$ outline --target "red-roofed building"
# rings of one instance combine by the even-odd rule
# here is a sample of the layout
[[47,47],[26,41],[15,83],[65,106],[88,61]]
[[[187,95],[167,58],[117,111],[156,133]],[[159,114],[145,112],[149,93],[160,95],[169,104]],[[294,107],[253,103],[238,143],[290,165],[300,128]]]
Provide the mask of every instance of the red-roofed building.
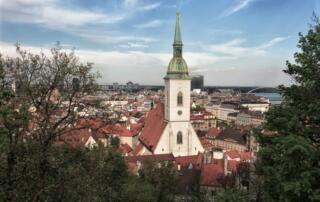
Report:
[[206,136],[208,139],[215,139],[222,131],[222,129],[216,128],[212,127],[214,128],[210,128],[207,133]]
[[239,162],[240,161],[245,162],[249,162],[253,159],[252,157],[252,153],[250,152],[246,152],[234,150],[230,150],[225,152],[225,156],[229,159],[227,160],[234,160]]
[[240,154],[240,160],[246,162],[251,162],[253,159],[253,153],[251,152],[239,152]]
[[234,160],[228,160],[227,167],[227,169],[228,173],[237,172],[237,167],[239,163],[238,161]]
[[193,126],[196,131],[206,131],[210,128],[212,127],[216,127],[216,121],[215,117],[212,113],[205,111],[199,111],[201,112],[197,112],[191,113],[190,120]]
[[64,133],[62,136],[60,136],[58,141],[56,142],[59,144],[64,143],[73,147],[84,146],[90,146],[96,144],[96,140],[95,142],[94,138],[90,138],[92,134],[91,133],[91,129],[87,129],[75,129],[69,132]]
[[[187,122],[181,124],[185,126],[181,129],[186,131],[187,137],[183,137],[183,132],[182,137],[181,144],[177,139],[177,133],[175,136],[173,132],[168,132],[177,128],[173,128],[172,123],[168,123],[165,119],[164,114],[164,106],[162,103],[158,103],[156,107],[148,112],[145,119],[145,123],[143,128],[139,137],[140,143],[144,148],[139,147],[139,155],[161,154],[172,153],[175,155],[180,156],[196,154],[196,153],[204,151],[199,139],[193,129],[191,124]],[[190,146],[191,141],[195,147],[194,149],[188,148],[188,141]]]
[[66,128],[66,130],[64,134],[62,134],[56,142],[58,144],[64,143],[74,147],[79,146],[84,146],[90,148],[94,146],[99,142],[105,146],[108,144],[108,139],[109,137],[107,132],[101,129],[104,124],[104,122],[100,119],[96,118],[98,119],[81,119],[79,120],[75,123]]
[[204,152],[203,147],[190,121],[191,91],[191,78],[189,74],[187,65],[182,55],[182,46],[180,26],[180,18],[177,14],[174,46],[173,57],[169,63],[166,76],[164,77],[165,83],[164,95],[165,95],[164,103],[158,102],[153,110],[152,108],[146,116],[144,127],[139,138],[140,142],[144,147],[146,152],[140,154],[167,154],[171,153],[175,156],[184,156],[195,155]]
[[[148,113],[145,120],[145,124],[144,128],[143,128],[140,136],[139,139],[144,146],[152,153],[153,153],[164,130],[167,124],[167,123],[164,119],[164,106],[162,103],[158,103],[156,107],[148,112]],[[149,154],[151,153],[146,153]]]
[[117,124],[115,125],[110,125],[104,128],[103,130],[107,132],[110,136],[115,137],[113,136],[119,137],[121,145],[122,144],[128,144],[132,149],[137,144],[138,140],[138,136],[139,132],[136,129],[132,130],[131,130],[124,126]]
[[119,146],[119,150],[124,156],[128,156],[131,151],[132,153],[132,148],[126,143],[124,144],[120,144]]
[[214,163],[206,164],[203,165],[201,169],[200,184],[203,187],[201,188],[214,187],[220,187],[220,186],[217,180],[220,177],[224,176],[224,164],[223,160],[216,160]]
[[190,168],[190,167],[198,169],[200,169],[203,163],[203,154],[199,153],[198,155],[187,156],[183,156],[175,157],[176,164],[181,167],[186,167]]
[[200,138],[201,143],[203,147],[206,151],[211,151],[212,147],[213,149],[213,144],[211,144],[209,140],[204,137]]
[[238,151],[236,150],[228,150],[230,151],[226,151],[225,154],[228,159],[229,160],[233,160],[240,161],[240,155]]
[[137,144],[139,145],[135,145],[137,146],[133,149],[132,154],[134,156],[136,156],[141,155],[145,153],[146,147],[144,147],[142,143]]
[[149,160],[157,162],[174,162],[175,160],[174,156],[171,154],[161,154],[157,155],[147,155],[133,156],[129,156],[125,157],[125,159],[128,165],[129,172],[133,175],[137,175],[139,170],[140,170],[143,165],[144,161]]
[[239,166],[241,162],[234,160],[229,160],[226,158],[223,159],[214,159],[210,162],[212,163],[204,164],[202,165],[201,169],[200,184],[200,188],[201,192],[211,196],[209,197],[214,197],[214,196],[217,192],[221,190],[224,183],[227,183],[226,179],[229,179],[225,177],[231,177],[231,181],[232,180],[232,173],[235,173],[239,171]]

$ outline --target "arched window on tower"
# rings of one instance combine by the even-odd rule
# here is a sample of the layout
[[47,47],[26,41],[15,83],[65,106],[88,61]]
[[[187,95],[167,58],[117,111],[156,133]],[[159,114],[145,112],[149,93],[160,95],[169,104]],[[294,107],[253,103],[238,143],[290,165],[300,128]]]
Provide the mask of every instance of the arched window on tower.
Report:
[[179,92],[177,96],[177,104],[178,106],[182,106],[183,104],[183,96],[182,92]]
[[177,134],[177,144],[182,144],[183,142],[183,138],[182,133],[180,130]]

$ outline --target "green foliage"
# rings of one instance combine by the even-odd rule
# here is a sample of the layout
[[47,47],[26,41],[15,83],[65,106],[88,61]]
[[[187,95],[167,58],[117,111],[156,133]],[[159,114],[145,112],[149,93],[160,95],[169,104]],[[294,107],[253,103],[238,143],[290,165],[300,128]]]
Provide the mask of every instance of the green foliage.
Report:
[[320,25],[318,20],[315,25],[310,27],[310,29],[306,35],[299,34],[300,38],[298,45],[301,51],[294,54],[295,63],[287,62],[287,69],[283,71],[293,78],[294,84],[288,87],[280,86],[281,92],[284,97],[284,101],[282,105],[271,108],[266,117],[265,129],[274,132],[272,136],[259,135],[259,141],[261,145],[261,149],[259,153],[260,158],[257,165],[257,172],[263,177],[265,189],[272,201],[320,201],[320,168],[319,164],[320,158],[320,59]]
[[241,190],[233,188],[228,188],[223,191],[219,192],[217,196],[216,197],[215,201],[220,202],[245,202],[249,201],[248,195],[244,192],[241,191]]
[[258,168],[258,173],[262,173],[264,175],[265,183],[265,189],[274,200],[285,201],[311,201],[318,193],[315,191],[319,188],[318,181],[320,174],[320,169],[318,165],[318,158],[316,149],[312,147],[309,141],[303,137],[298,135],[288,135],[286,136],[273,137],[265,138],[269,140],[262,140],[269,146],[263,147],[260,153],[261,164]]
[[157,201],[157,200],[154,187],[149,183],[137,177],[131,177],[122,187],[123,191],[120,197],[121,199],[120,198],[121,201],[130,202],[148,202]]
[[120,140],[119,137],[115,136],[113,137],[111,137],[110,145],[115,148],[119,148],[120,144]]
[[176,172],[173,166],[170,162],[165,162],[159,163],[155,162],[150,159],[146,159],[148,160],[144,161],[142,169],[139,172],[139,176],[145,181],[149,183],[153,186],[155,190],[155,194],[157,198],[156,202],[157,201],[161,202],[174,201],[175,194],[177,193],[177,185]]
[[[127,165],[123,157],[117,150],[120,142],[118,138],[112,138],[112,147],[106,148],[100,145],[89,150],[84,148],[75,148],[64,145],[56,145],[55,141],[65,131],[69,124],[74,123],[77,119],[74,109],[80,104],[80,98],[93,88],[96,76],[90,72],[92,64],[79,64],[73,52],[68,54],[61,51],[59,47],[52,50],[52,57],[50,58],[43,54],[38,55],[29,53],[17,47],[18,58],[3,58],[0,53],[0,201],[71,201],[88,201],[92,202],[109,201],[133,201],[149,202],[156,201],[172,201],[174,196],[175,180],[172,165],[163,164],[159,167],[152,165],[150,170],[146,169],[142,170],[142,177],[134,177],[129,175]],[[11,84],[16,82],[19,84],[16,92],[11,88]],[[58,89],[60,95],[55,96],[54,89]]]

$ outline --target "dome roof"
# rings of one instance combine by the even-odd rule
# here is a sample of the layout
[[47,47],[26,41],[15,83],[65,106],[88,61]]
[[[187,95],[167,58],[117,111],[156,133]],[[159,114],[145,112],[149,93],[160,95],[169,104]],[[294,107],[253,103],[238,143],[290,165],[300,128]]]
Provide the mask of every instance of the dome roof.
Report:
[[180,15],[181,14],[177,13],[176,18],[176,22],[174,39],[173,48],[173,57],[168,65],[167,74],[164,79],[188,79],[192,78],[189,75],[188,71],[188,67],[185,61],[182,56],[182,49],[183,45],[181,37],[180,20]]
[[185,79],[190,78],[189,74],[188,73],[188,69],[187,65],[185,61],[182,57],[173,57],[170,62],[168,66],[167,73],[167,74],[165,78],[178,78]]

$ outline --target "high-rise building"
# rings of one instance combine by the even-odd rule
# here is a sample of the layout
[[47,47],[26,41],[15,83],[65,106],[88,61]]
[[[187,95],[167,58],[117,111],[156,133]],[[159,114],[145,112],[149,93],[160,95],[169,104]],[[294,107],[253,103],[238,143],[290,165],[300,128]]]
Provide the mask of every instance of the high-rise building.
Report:
[[203,90],[204,84],[204,76],[202,75],[192,75],[191,82],[191,90],[198,89]]

